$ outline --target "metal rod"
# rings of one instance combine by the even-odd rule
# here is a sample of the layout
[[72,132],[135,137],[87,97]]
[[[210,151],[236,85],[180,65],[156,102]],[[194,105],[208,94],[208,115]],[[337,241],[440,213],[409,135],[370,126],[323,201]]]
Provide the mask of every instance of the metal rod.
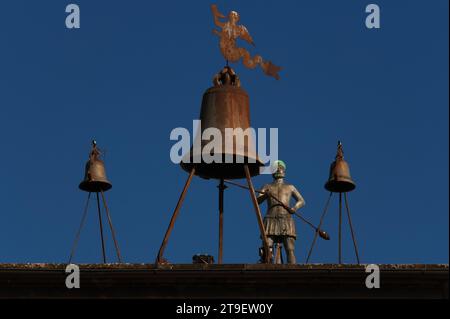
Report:
[[[330,192],[330,193],[325,206],[322,214],[320,220],[319,224],[318,229],[321,229],[324,219],[328,211],[329,204],[332,196],[332,192]],[[319,232],[317,231],[316,230],[313,241],[310,248],[306,261],[306,263],[307,265],[312,254]]]
[[281,244],[279,247],[280,251],[280,258],[281,264],[284,264],[283,255],[282,248]]
[[101,190],[101,192],[102,198],[106,213],[109,225],[113,239],[117,256],[119,263],[122,263],[122,261],[119,247],[118,243],[116,239],[116,236],[112,221],[105,197],[103,190]]
[[[319,228],[315,226],[301,215],[297,212],[293,213],[304,222],[317,231],[321,231],[320,226]],[[286,209],[286,210],[290,211],[292,210],[283,203],[283,202],[273,195],[271,194],[267,194],[268,195],[273,199],[276,201]],[[225,180],[226,183],[245,189],[249,190],[249,187],[227,180]],[[264,192],[258,190],[254,190],[254,192],[261,194],[265,194]]]
[[[291,209],[287,206],[280,200],[278,198],[271,194],[267,194],[269,196],[280,204],[284,208],[289,211],[291,211]],[[317,230],[317,229],[313,224],[308,221],[302,216],[296,212],[294,214],[310,226]],[[225,181],[230,184],[241,188],[248,189],[250,189],[249,188],[243,185],[227,180]],[[254,190],[254,192],[261,194],[265,194],[264,192],[258,190]]]
[[89,192],[85,206],[83,213],[81,222],[74,241],[69,259],[68,264],[70,264],[73,258],[78,243],[82,228],[83,228],[87,214],[89,203],[91,195],[91,192]]
[[182,192],[175,208],[168,227],[158,253],[156,261],[156,264],[159,264],[161,262],[165,248],[166,246],[172,230],[174,226],[175,221],[179,213],[180,208],[183,202],[188,188],[195,173],[195,168],[192,168],[190,172],[187,180],[185,184]]
[[106,263],[106,258],[105,247],[103,231],[102,219],[101,215],[100,202],[98,192],[96,192],[97,205],[98,211],[99,222],[100,228],[101,241],[102,247],[103,263]]
[[218,263],[221,264],[223,263],[223,223],[224,203],[224,191],[226,188],[225,184],[223,179],[221,179],[218,187],[219,189],[219,246]]
[[268,243],[268,240],[263,221],[259,205],[256,197],[254,188],[251,179],[250,171],[249,170],[248,165],[244,165],[244,169],[248,185],[250,192],[250,194],[255,211],[257,218],[263,242],[265,253],[265,261],[266,263],[270,263],[271,258],[272,258]]
[[354,248],[357,260],[357,263],[360,264],[360,260],[357,245],[356,240],[352,223],[351,218],[348,202],[346,193],[344,193],[344,197],[347,213],[348,219],[352,237]]
[[342,193],[339,193],[339,234],[338,243],[339,247],[338,248],[338,252],[339,264],[342,264]]

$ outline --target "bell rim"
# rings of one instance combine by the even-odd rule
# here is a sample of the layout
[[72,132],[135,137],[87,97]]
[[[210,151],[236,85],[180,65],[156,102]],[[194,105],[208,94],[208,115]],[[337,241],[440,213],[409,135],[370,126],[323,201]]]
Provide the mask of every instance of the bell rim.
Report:
[[[216,164],[212,163],[208,164],[204,163],[189,163],[181,162],[180,165],[184,171],[189,172],[195,167],[195,175],[207,179],[218,179],[216,180],[227,179],[231,180],[238,179],[242,179],[246,178],[245,170],[244,169],[244,165],[248,165],[250,176],[252,177],[260,175],[260,169],[263,165],[259,160],[255,163],[226,163]],[[220,173],[225,171],[227,173]]]
[[107,181],[96,181],[93,180],[89,181],[82,181],[79,185],[79,189],[86,192],[105,192],[111,189],[113,187],[112,186],[111,182]]
[[329,181],[327,181],[325,185],[324,184],[325,189],[331,192],[338,193],[345,193],[353,191],[356,187],[356,185],[353,181],[347,180],[341,180],[339,181],[333,180]]

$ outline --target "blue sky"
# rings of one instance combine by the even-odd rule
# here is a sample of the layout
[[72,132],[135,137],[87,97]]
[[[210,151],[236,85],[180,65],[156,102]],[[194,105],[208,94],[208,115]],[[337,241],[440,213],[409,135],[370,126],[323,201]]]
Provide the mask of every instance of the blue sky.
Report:
[[[78,190],[92,137],[106,150],[107,173],[114,186],[107,196],[123,257],[126,262],[153,262],[187,174],[169,160],[170,132],[175,127],[191,127],[193,120],[198,118],[202,94],[211,84],[212,76],[225,65],[213,30],[210,1],[139,1],[73,0],[81,7],[81,30],[65,29],[65,7],[69,1],[38,1],[8,0],[0,4],[0,262],[66,262],[80,221],[86,194]],[[252,127],[279,128],[279,155],[287,164],[287,180],[297,186],[308,203],[301,212],[316,224],[328,196],[323,187],[335,153],[337,140],[341,140],[357,189],[348,195],[362,263],[448,263],[449,170],[448,124],[448,1],[372,1],[381,7],[381,30],[369,30],[364,26],[366,1],[261,1],[216,1],[221,12],[238,11],[257,44],[251,53],[259,53],[283,67],[280,82],[266,76],[259,70],[247,70],[240,64],[233,65],[250,97]],[[216,181],[194,179],[166,250],[166,256],[171,262],[190,263],[192,255],[199,253],[217,254],[218,221]],[[224,261],[228,263],[252,263],[257,261],[258,228],[248,192],[230,187],[225,194],[225,232]],[[74,262],[101,262],[98,223],[93,201],[82,236]],[[337,262],[337,202],[335,198],[324,227],[333,238],[330,242],[318,242],[312,262]],[[297,258],[301,263],[305,260],[314,233],[298,220]],[[344,262],[355,262],[347,223],[344,227]],[[259,187],[271,180],[269,175],[255,177],[254,184]],[[107,232],[108,261],[114,260],[112,240]]]

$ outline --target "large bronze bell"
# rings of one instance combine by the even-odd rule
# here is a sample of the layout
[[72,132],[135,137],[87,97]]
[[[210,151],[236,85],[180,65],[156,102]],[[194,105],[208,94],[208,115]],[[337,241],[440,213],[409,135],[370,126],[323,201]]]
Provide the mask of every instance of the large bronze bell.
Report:
[[[207,128],[216,128],[221,132],[222,140],[222,145],[221,154],[215,154],[222,159],[220,163],[213,162],[207,163],[203,161],[202,153],[205,147],[213,138],[202,140],[200,137],[201,145],[197,150],[193,146],[190,152],[184,157],[181,163],[181,167],[188,172],[195,167],[196,174],[204,178],[227,179],[232,179],[245,178],[244,164],[248,165],[251,176],[259,175],[259,168],[263,165],[259,159],[256,152],[255,143],[251,136],[245,138],[243,146],[241,139],[237,139],[233,136],[233,149],[227,150],[225,141],[226,137],[225,128],[245,130],[250,127],[249,95],[241,88],[239,78],[231,68],[227,66],[220,73],[216,75],[213,81],[214,86],[206,90],[203,96],[200,115],[201,125],[201,131],[197,134],[202,134]],[[232,157],[232,162],[226,162],[226,158],[231,159]]]
[[104,162],[100,159],[101,153],[97,146],[97,144],[94,140],[92,143],[92,149],[89,156],[89,159],[86,164],[85,169],[85,176],[83,181],[79,184],[79,188],[84,191],[89,192],[100,192],[109,190],[112,186],[111,182],[107,179],[105,169]]
[[331,192],[342,193],[349,192],[355,189],[356,185],[352,179],[350,173],[349,164],[344,160],[343,153],[342,144],[339,140],[338,145],[337,154],[334,162],[331,164],[329,178],[325,185],[326,189]]

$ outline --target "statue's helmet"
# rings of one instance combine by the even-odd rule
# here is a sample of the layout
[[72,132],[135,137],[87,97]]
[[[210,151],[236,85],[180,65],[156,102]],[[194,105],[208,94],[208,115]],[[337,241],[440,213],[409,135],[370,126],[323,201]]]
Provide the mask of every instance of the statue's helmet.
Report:
[[276,160],[272,165],[272,176],[276,179],[283,178],[285,177],[286,165],[282,160]]
[[229,19],[232,23],[236,23],[238,22],[240,18],[239,14],[235,11],[231,11],[229,14]]

